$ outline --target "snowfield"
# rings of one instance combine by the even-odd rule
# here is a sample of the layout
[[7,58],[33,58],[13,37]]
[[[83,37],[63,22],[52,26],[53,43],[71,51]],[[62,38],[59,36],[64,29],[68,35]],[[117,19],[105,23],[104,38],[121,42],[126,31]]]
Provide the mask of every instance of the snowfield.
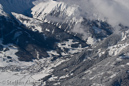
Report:
[[0,86],[127,86],[129,83],[129,20],[129,0],[67,0],[0,0]]

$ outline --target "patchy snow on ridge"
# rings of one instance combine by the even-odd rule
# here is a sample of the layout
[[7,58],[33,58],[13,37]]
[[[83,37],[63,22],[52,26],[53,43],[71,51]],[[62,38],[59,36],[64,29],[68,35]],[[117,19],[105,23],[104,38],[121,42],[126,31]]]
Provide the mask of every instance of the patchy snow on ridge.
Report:
[[21,23],[27,26],[27,27],[32,29],[32,31],[37,31],[42,32],[42,27],[40,25],[41,22],[39,20],[28,17],[21,14],[19,14],[12,12],[12,14],[19,22],[20,20],[20,24]]
[[[74,44],[78,44],[78,42],[73,42],[73,39],[68,39],[68,41],[65,41],[61,43],[58,43],[58,47],[64,52],[61,53],[63,56],[72,55],[76,53],[82,52],[81,51],[85,48],[80,47],[82,46],[80,45],[76,48],[74,48],[70,47]],[[65,49],[68,49],[68,51],[65,51]]]
[[112,46],[108,48],[109,50],[109,55],[114,56],[118,55],[122,50],[129,46],[129,44],[125,43],[126,44],[120,44]]
[[3,11],[3,7],[0,3],[0,17],[2,15],[7,16],[5,12]]
[[34,18],[37,18],[41,20],[45,20],[43,19],[48,16],[48,14],[52,13],[54,11],[60,12],[61,10],[63,12],[61,16],[67,15],[65,16],[70,16],[74,15],[75,11],[77,7],[78,6],[72,5],[73,6],[68,6],[68,5],[62,2],[52,1],[48,1],[46,2],[42,2],[37,5],[30,10],[32,10],[32,14]]

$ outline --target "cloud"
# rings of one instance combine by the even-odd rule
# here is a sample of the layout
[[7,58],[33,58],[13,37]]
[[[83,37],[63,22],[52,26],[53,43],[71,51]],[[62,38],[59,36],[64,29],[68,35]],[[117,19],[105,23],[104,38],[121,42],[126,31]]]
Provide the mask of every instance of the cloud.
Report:
[[122,1],[118,0],[98,0],[94,1],[96,0],[91,0],[91,4],[92,3],[94,7],[93,8],[93,12],[98,13],[97,16],[98,14],[98,18],[102,19],[106,19],[110,25],[111,24],[112,26],[116,26],[121,23],[122,24],[128,26],[129,26],[128,21],[129,23],[129,16],[128,18],[129,10],[129,1],[125,0],[120,0]]
[[70,5],[71,3],[71,5],[75,4],[79,6],[82,11],[81,10],[81,15],[83,15],[88,14],[84,17],[86,17],[90,19],[95,19],[104,20],[106,21],[114,27],[120,24],[122,24],[126,26],[129,26],[128,21],[129,23],[129,16],[128,18],[129,12],[129,0],[78,0],[80,1],[76,0],[58,0],[56,1],[61,1],[66,3]]

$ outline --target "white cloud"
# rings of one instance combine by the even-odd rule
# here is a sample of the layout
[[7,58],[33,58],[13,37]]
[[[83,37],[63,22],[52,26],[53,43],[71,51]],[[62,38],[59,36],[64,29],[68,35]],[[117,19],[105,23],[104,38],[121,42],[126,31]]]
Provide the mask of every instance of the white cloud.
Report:
[[80,1],[76,0],[56,0],[58,1],[62,1],[68,4],[72,4],[72,5],[74,4],[79,5],[80,9],[82,9],[81,15],[85,15],[86,12],[88,17],[88,18],[93,19],[99,19],[108,21],[108,23],[112,25],[114,27],[121,23],[122,24],[126,26],[129,26],[128,21],[129,23],[129,16],[128,18],[129,12],[129,0],[78,0]]
[[125,0],[120,0],[122,1],[118,0],[98,0],[94,1],[96,0],[91,0],[91,4],[92,3],[94,7],[92,8],[94,8],[93,11],[94,12],[98,13],[98,18],[99,16],[101,20],[102,19],[106,18],[109,24],[112,24],[110,25],[115,26],[121,23],[121,24],[126,25],[128,26],[129,18],[128,16],[129,12],[129,1]]

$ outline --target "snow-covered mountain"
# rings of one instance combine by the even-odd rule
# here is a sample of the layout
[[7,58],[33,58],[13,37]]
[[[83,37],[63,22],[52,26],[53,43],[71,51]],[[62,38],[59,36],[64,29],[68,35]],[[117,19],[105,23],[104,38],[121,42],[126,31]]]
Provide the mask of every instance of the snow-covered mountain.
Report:
[[128,49],[129,45],[129,27],[128,23],[129,19],[128,17],[129,9],[129,0],[95,0],[58,0],[0,0],[0,77],[0,86],[128,86],[129,84],[129,61],[129,53]]

